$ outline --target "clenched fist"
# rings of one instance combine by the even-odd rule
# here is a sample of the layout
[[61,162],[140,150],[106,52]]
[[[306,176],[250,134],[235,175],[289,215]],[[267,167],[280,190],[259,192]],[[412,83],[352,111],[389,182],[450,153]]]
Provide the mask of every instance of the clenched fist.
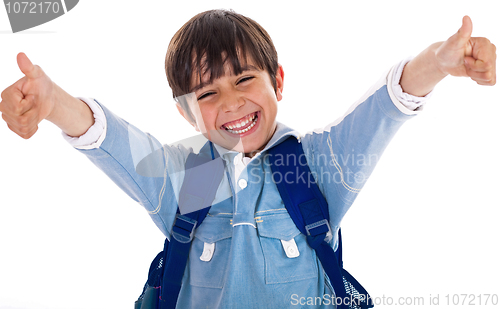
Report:
[[436,49],[436,57],[441,71],[447,75],[469,77],[480,85],[487,85],[491,86],[496,84],[496,46],[490,42],[487,38],[479,37],[471,37],[473,25],[469,16],[464,16],[461,27],[458,32],[453,35]]
[[473,26],[470,17],[464,16],[462,20],[462,25],[458,31],[444,42],[437,42],[422,52],[405,66],[400,84],[404,92],[417,96],[423,96],[427,94],[447,75],[469,77],[478,84],[492,86],[496,84],[496,46],[487,39],[479,37],[472,37],[472,30]]
[[9,128],[14,132],[23,138],[27,139],[33,136],[38,129],[38,125],[43,119],[47,119],[63,130],[66,134],[76,137],[85,133],[94,124],[94,118],[90,109],[84,102],[71,96],[53,82],[43,71],[39,66],[33,64],[24,53],[19,53],[17,57],[18,66],[25,76],[9,87],[4,90],[1,95],[0,111]]
[[44,119],[48,117],[54,108],[53,92],[54,92],[54,84],[39,66],[34,66],[24,53],[20,53],[17,57],[17,61],[20,69],[25,76],[3,91],[1,95],[2,100],[0,103],[0,111],[9,128],[14,132],[23,138],[27,139],[34,135],[38,128],[38,124]]

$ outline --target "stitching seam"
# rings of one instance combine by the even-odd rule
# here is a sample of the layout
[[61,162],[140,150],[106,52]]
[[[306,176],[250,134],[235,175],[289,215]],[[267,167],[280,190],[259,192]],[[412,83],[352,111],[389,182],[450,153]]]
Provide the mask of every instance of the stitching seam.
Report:
[[333,162],[336,168],[340,174],[341,178],[342,185],[349,191],[353,192],[354,193],[359,193],[360,191],[360,189],[356,189],[351,187],[345,182],[341,166],[340,165],[336,160],[333,152],[332,145],[331,137],[329,134],[328,137],[327,141],[330,151]]

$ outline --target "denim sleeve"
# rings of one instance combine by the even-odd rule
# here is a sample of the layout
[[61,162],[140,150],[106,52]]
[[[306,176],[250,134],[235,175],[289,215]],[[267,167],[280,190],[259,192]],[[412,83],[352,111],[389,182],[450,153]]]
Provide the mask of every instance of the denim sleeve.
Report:
[[152,136],[141,131],[124,120],[116,116],[104,106],[100,105],[105,114],[107,123],[106,136],[99,148],[91,149],[77,149],[86,156],[126,193],[134,200],[142,205],[148,212],[157,226],[168,237],[175,218],[177,207],[177,199],[176,195],[179,191],[184,175],[184,164],[191,149],[187,149],[182,146],[177,147],[163,146]]
[[407,108],[396,99],[391,87],[387,86],[387,80],[391,80],[394,69],[386,75],[349,109],[346,114],[327,126],[309,133],[301,138],[309,166],[329,204],[330,222],[332,228],[338,228],[343,217],[366,182],[387,145],[403,123],[418,114],[420,110],[413,111]]

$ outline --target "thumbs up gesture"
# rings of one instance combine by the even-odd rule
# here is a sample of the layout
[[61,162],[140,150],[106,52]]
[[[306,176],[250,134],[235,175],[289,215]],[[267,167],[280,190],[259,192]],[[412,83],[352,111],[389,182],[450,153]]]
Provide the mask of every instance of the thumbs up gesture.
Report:
[[464,16],[462,22],[461,28],[452,36],[446,41],[442,43],[436,51],[436,58],[442,72],[454,76],[458,76],[469,77],[481,85],[494,85],[496,82],[496,47],[488,39],[480,37],[471,37],[472,33],[472,22],[469,16]]
[[43,119],[47,119],[59,127],[67,134],[75,137],[80,136],[86,132],[94,123],[94,119],[93,114],[88,106],[80,100],[71,96],[62,89],[49,78],[39,66],[33,64],[24,53],[20,53],[17,57],[18,66],[25,76],[9,87],[4,90],[1,95],[0,110],[3,118],[11,130],[23,138],[28,139],[34,135],[38,129],[38,125]]
[[405,65],[400,82],[400,84],[404,92],[417,96],[423,96],[427,94],[444,78],[448,75],[457,76],[469,77],[481,85],[487,85],[491,86],[496,84],[496,47],[488,39],[479,37],[471,37],[472,31],[472,20],[466,15],[462,21],[462,25],[457,32],[444,42],[438,42],[430,46]]
[[26,139],[30,138],[37,131],[39,123],[50,115],[54,107],[53,96],[54,84],[39,66],[33,65],[24,52],[17,55],[17,61],[20,69],[25,76],[3,91],[1,95],[2,100],[0,103],[0,111],[9,128],[18,135]]

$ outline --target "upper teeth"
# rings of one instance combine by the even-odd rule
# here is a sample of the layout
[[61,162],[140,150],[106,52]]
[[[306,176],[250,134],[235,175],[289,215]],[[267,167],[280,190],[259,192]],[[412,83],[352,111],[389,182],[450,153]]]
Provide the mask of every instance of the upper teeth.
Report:
[[232,125],[224,125],[224,127],[230,131],[232,133],[240,134],[245,132],[252,128],[255,124],[256,123],[253,123],[249,126],[246,128],[242,130],[233,130],[246,126],[249,122],[254,121],[256,121],[257,114],[253,114],[251,115],[246,117],[242,120]]
[[229,129],[233,129],[243,127],[247,125],[250,121],[253,121],[256,115],[257,114],[253,114],[251,115],[246,117],[242,120],[241,121],[231,125],[225,125],[225,127]]

